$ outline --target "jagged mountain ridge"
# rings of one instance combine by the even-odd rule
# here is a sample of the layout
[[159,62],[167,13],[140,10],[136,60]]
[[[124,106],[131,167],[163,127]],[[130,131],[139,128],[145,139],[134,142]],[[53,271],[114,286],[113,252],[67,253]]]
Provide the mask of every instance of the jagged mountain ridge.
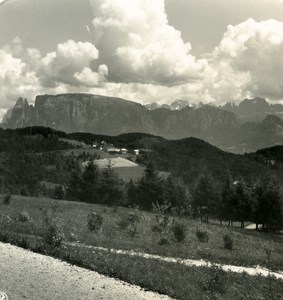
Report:
[[245,99],[237,105],[232,102],[227,102],[224,106],[220,107],[236,114],[242,122],[258,122],[263,120],[267,115],[273,114],[283,118],[283,105],[279,104],[271,104],[264,98],[257,97],[253,99]]
[[193,105],[188,102],[190,101],[179,99],[175,100],[172,103],[168,104],[160,104],[156,102],[150,103],[143,105],[149,110],[154,110],[160,108],[164,108],[172,110],[181,110],[186,107],[196,107],[196,105]]
[[237,121],[232,113],[214,107],[206,106],[196,109],[186,107],[181,110],[172,110],[161,108],[150,111],[140,104],[122,99],[88,94],[64,94],[62,95],[49,95],[37,96],[34,107],[29,105],[26,100],[19,99],[14,108],[10,118],[6,122],[5,126],[8,128],[15,128],[29,126],[45,126],[62,130],[66,132],[77,132],[81,131],[88,132],[111,135],[132,132],[140,132],[149,133],[162,136],[173,139],[181,138],[189,136],[202,136],[204,139],[223,131],[223,127],[226,131],[238,126]]
[[248,122],[242,125],[236,114],[222,108],[208,105],[204,105],[198,108],[187,106],[180,110],[176,109],[160,108],[149,110],[140,104],[119,98],[87,94],[63,94],[59,95],[46,95],[36,96],[35,105],[29,105],[26,99],[19,99],[9,116],[5,118],[4,128],[18,128],[30,126],[43,126],[68,132],[86,132],[113,136],[125,133],[138,132],[151,134],[164,137],[168,139],[180,139],[188,137],[196,137],[204,140],[224,150],[239,153],[250,151],[255,151],[261,148],[283,143],[283,121],[276,116],[269,115],[261,122]]

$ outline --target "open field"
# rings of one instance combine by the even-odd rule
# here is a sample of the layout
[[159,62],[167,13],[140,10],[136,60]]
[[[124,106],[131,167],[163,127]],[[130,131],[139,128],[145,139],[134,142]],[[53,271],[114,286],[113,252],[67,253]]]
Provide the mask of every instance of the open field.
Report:
[[[118,249],[133,249],[157,255],[196,259],[205,259],[215,263],[222,263],[245,266],[260,265],[264,266],[268,265],[274,269],[283,269],[282,252],[283,241],[281,236],[267,234],[240,229],[235,229],[229,233],[234,237],[234,249],[231,251],[224,249],[222,237],[228,230],[225,226],[206,224],[200,224],[194,220],[183,218],[178,220],[187,226],[186,240],[178,244],[168,233],[164,235],[152,231],[152,227],[155,223],[155,214],[141,211],[142,218],[138,226],[136,236],[131,236],[127,230],[122,230],[117,224],[121,217],[134,210],[119,207],[117,208],[75,202],[59,201],[40,198],[29,198],[13,196],[10,206],[0,203],[1,215],[1,239],[30,249],[52,255],[82,267],[88,268],[97,272],[133,283],[150,290],[166,294],[177,299],[280,299],[283,295],[283,281],[272,278],[225,272],[213,265],[212,268],[188,266],[180,263],[172,263],[155,259],[126,255],[108,251],[97,250],[90,247],[86,247],[76,242],[102,247]],[[43,212],[44,208],[51,213],[56,206],[55,216],[58,224],[62,227],[65,237],[66,244],[60,251],[48,253],[42,247],[40,243],[44,231]],[[90,232],[87,227],[87,216],[90,211],[95,211],[103,216],[103,223],[102,230],[97,233]],[[208,233],[209,239],[208,243],[200,243],[196,237],[196,231],[200,228]],[[25,212],[30,220],[24,222],[18,221],[20,212]],[[158,245],[162,235],[169,241],[167,245]],[[266,249],[272,249],[271,260],[267,261]]]
[[[42,214],[44,208],[51,210],[56,204],[56,218],[63,230],[66,240],[73,242],[80,242],[86,244],[110,248],[123,249],[136,249],[145,252],[154,254],[184,258],[203,259],[217,263],[221,263],[246,266],[266,265],[266,250],[271,247],[272,255],[270,265],[273,269],[283,269],[283,255],[282,253],[283,241],[282,235],[271,234],[236,228],[229,230],[226,226],[222,226],[217,224],[200,224],[199,220],[194,220],[187,218],[179,218],[178,221],[186,225],[186,238],[184,242],[178,243],[171,238],[170,234],[160,233],[152,231],[152,227],[156,224],[155,214],[150,212],[141,212],[141,220],[137,227],[137,232],[133,238],[127,230],[122,230],[117,224],[121,218],[132,210],[121,207],[114,207],[114,208],[97,205],[75,202],[59,201],[41,198],[30,198],[17,196],[13,196],[10,206],[0,204],[1,214],[11,217],[11,221],[5,225],[6,230],[19,232],[20,233],[41,235]],[[90,232],[87,227],[87,214],[93,211],[95,211],[103,216],[103,223],[102,230],[97,233]],[[234,247],[232,251],[223,248],[223,234],[230,233],[234,240]],[[199,242],[196,236],[196,230],[206,231],[210,240],[206,243]],[[26,211],[29,216],[32,220],[31,222],[20,223],[15,220],[22,211]],[[163,245],[157,244],[161,238],[166,238],[169,244]]]
[[[132,154],[128,153],[124,154],[123,153],[115,154],[108,153],[105,151],[97,149],[89,148],[85,148],[81,149],[77,149],[63,150],[62,152],[64,156],[68,156],[73,155],[76,157],[83,154],[89,155],[93,155],[100,159],[111,159],[118,160],[119,158],[128,159],[129,159],[129,163],[131,163],[136,160],[136,156]],[[144,174],[144,172],[146,168],[145,167],[140,165],[132,166],[129,167],[125,165],[126,166],[120,167],[115,167],[115,164],[111,166],[116,174],[117,174],[119,178],[127,182],[131,180],[136,181],[142,178]],[[162,173],[161,176],[163,176]]]

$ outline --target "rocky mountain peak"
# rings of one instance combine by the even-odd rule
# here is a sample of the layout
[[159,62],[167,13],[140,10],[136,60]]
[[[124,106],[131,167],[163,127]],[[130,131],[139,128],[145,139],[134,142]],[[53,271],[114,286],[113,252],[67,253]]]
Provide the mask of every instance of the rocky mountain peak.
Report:
[[190,106],[189,102],[187,100],[177,99],[178,100],[174,100],[172,103],[168,104],[162,104],[155,102],[143,105],[149,110],[152,110],[160,108],[165,108],[171,110],[181,110],[186,107]]
[[273,115],[268,115],[260,124],[258,128],[261,132],[267,132],[274,133],[278,134],[283,133],[283,121],[280,117]]
[[21,108],[29,107],[29,105],[27,99],[25,98],[20,97],[20,99],[19,97],[14,107],[14,109],[23,109]]
[[254,113],[257,112],[268,112],[269,110],[269,106],[270,106],[266,99],[257,97],[258,98],[250,99],[246,99],[241,102],[238,107],[239,110],[247,113],[248,112]]

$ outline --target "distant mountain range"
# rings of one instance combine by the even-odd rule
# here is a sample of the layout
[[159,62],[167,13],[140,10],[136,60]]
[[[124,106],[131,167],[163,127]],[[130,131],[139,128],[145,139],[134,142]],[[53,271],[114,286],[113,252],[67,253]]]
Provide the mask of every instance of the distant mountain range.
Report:
[[[283,144],[283,121],[278,116],[283,109],[282,105],[270,105],[264,99],[258,98],[251,100],[245,100],[238,105],[227,104],[222,107],[217,107],[209,105],[202,105],[198,107],[191,107],[187,101],[179,100],[174,101],[169,107],[162,107],[146,106],[119,98],[110,97],[88,94],[63,94],[59,95],[47,95],[37,96],[34,105],[30,105],[26,99],[19,98],[15,106],[4,118],[2,124],[2,128],[20,128],[30,126],[43,126],[67,132],[87,132],[114,136],[124,133],[137,132],[148,133],[170,139],[179,139],[189,137],[196,137],[204,140],[222,149],[237,153],[249,152],[279,144]],[[253,119],[258,119],[257,123]]]
[[[156,102],[151,103],[144,105],[148,110],[152,110],[160,108],[164,108],[172,110],[181,110],[186,107],[197,107],[196,105],[188,103],[190,102],[186,100],[177,99],[170,104],[160,104]],[[202,106],[202,104],[198,106]]]
[[246,99],[241,102],[237,105],[230,101],[220,108],[227,110],[236,114],[243,123],[248,121],[255,122],[259,122],[263,120],[267,115],[273,114],[283,118],[283,105],[279,104],[269,104],[265,99],[257,97],[253,99]]

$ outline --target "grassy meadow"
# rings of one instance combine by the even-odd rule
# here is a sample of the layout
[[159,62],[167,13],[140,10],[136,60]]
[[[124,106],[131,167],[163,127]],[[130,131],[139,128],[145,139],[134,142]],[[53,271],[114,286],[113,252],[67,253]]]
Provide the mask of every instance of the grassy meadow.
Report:
[[[157,232],[153,229],[156,225],[156,214],[152,212],[145,212],[119,207],[111,207],[75,202],[60,201],[41,198],[33,198],[17,196],[12,196],[11,204],[7,205],[0,203],[0,226],[1,239],[11,243],[7,236],[9,232],[15,241],[19,237],[27,237],[22,246],[37,250],[37,242],[44,234],[44,211],[51,215],[62,230],[64,235],[64,241],[73,243],[65,243],[64,249],[53,255],[70,262],[141,286],[145,288],[169,295],[178,299],[280,299],[283,295],[283,282],[272,278],[254,277],[243,274],[224,273],[216,267],[211,269],[204,267],[187,267],[183,265],[146,259],[141,257],[133,257],[76,246],[77,242],[84,244],[116,249],[135,250],[148,253],[182,258],[203,259],[216,263],[221,263],[245,266],[268,266],[273,269],[283,270],[283,237],[279,235],[258,232],[237,228],[230,229],[226,226],[214,223],[202,224],[197,220],[186,218],[175,217],[177,223],[186,225],[185,239],[178,243],[171,231]],[[96,232],[88,230],[87,215],[94,211],[103,217],[102,228]],[[121,225],[129,213],[139,215],[139,222],[135,223],[135,229]],[[232,250],[225,249],[223,245],[223,236],[228,233],[234,241]],[[205,232],[207,237],[206,241],[202,242],[197,238],[196,232]],[[271,254],[268,259],[267,253]]]
[[[137,212],[141,215],[141,219],[137,226],[137,231],[134,237],[127,229],[123,230],[117,225],[123,216],[130,212],[131,209],[120,207],[109,207],[98,205],[75,202],[53,200],[41,198],[30,198],[18,196],[13,196],[12,200],[10,205],[0,204],[1,214],[10,217],[11,221],[5,225],[7,230],[27,234],[42,235],[41,228],[43,210],[46,209],[51,212],[55,207],[55,217],[62,230],[67,241],[76,242],[103,247],[121,249],[134,249],[149,253],[183,258],[202,259],[209,260],[216,263],[222,263],[246,266],[266,265],[266,248],[272,248],[271,268],[276,269],[283,269],[283,256],[282,252],[283,244],[283,238],[279,235],[259,232],[237,228],[229,229],[226,225],[200,223],[199,220],[194,220],[187,218],[175,218],[181,223],[185,224],[186,228],[186,237],[184,241],[180,243],[176,242],[169,233],[163,233],[155,232],[151,229],[156,223],[156,214],[149,212]],[[89,231],[87,225],[87,216],[92,210],[102,215],[103,219],[102,229],[96,233]],[[223,234],[230,233],[234,240],[234,246],[232,251],[223,248]],[[197,239],[196,234],[197,230],[206,231],[208,235],[208,242],[201,242]],[[32,221],[29,222],[20,222],[16,220],[21,212],[26,212]],[[159,241],[163,238],[167,240],[166,245],[159,245]]]

